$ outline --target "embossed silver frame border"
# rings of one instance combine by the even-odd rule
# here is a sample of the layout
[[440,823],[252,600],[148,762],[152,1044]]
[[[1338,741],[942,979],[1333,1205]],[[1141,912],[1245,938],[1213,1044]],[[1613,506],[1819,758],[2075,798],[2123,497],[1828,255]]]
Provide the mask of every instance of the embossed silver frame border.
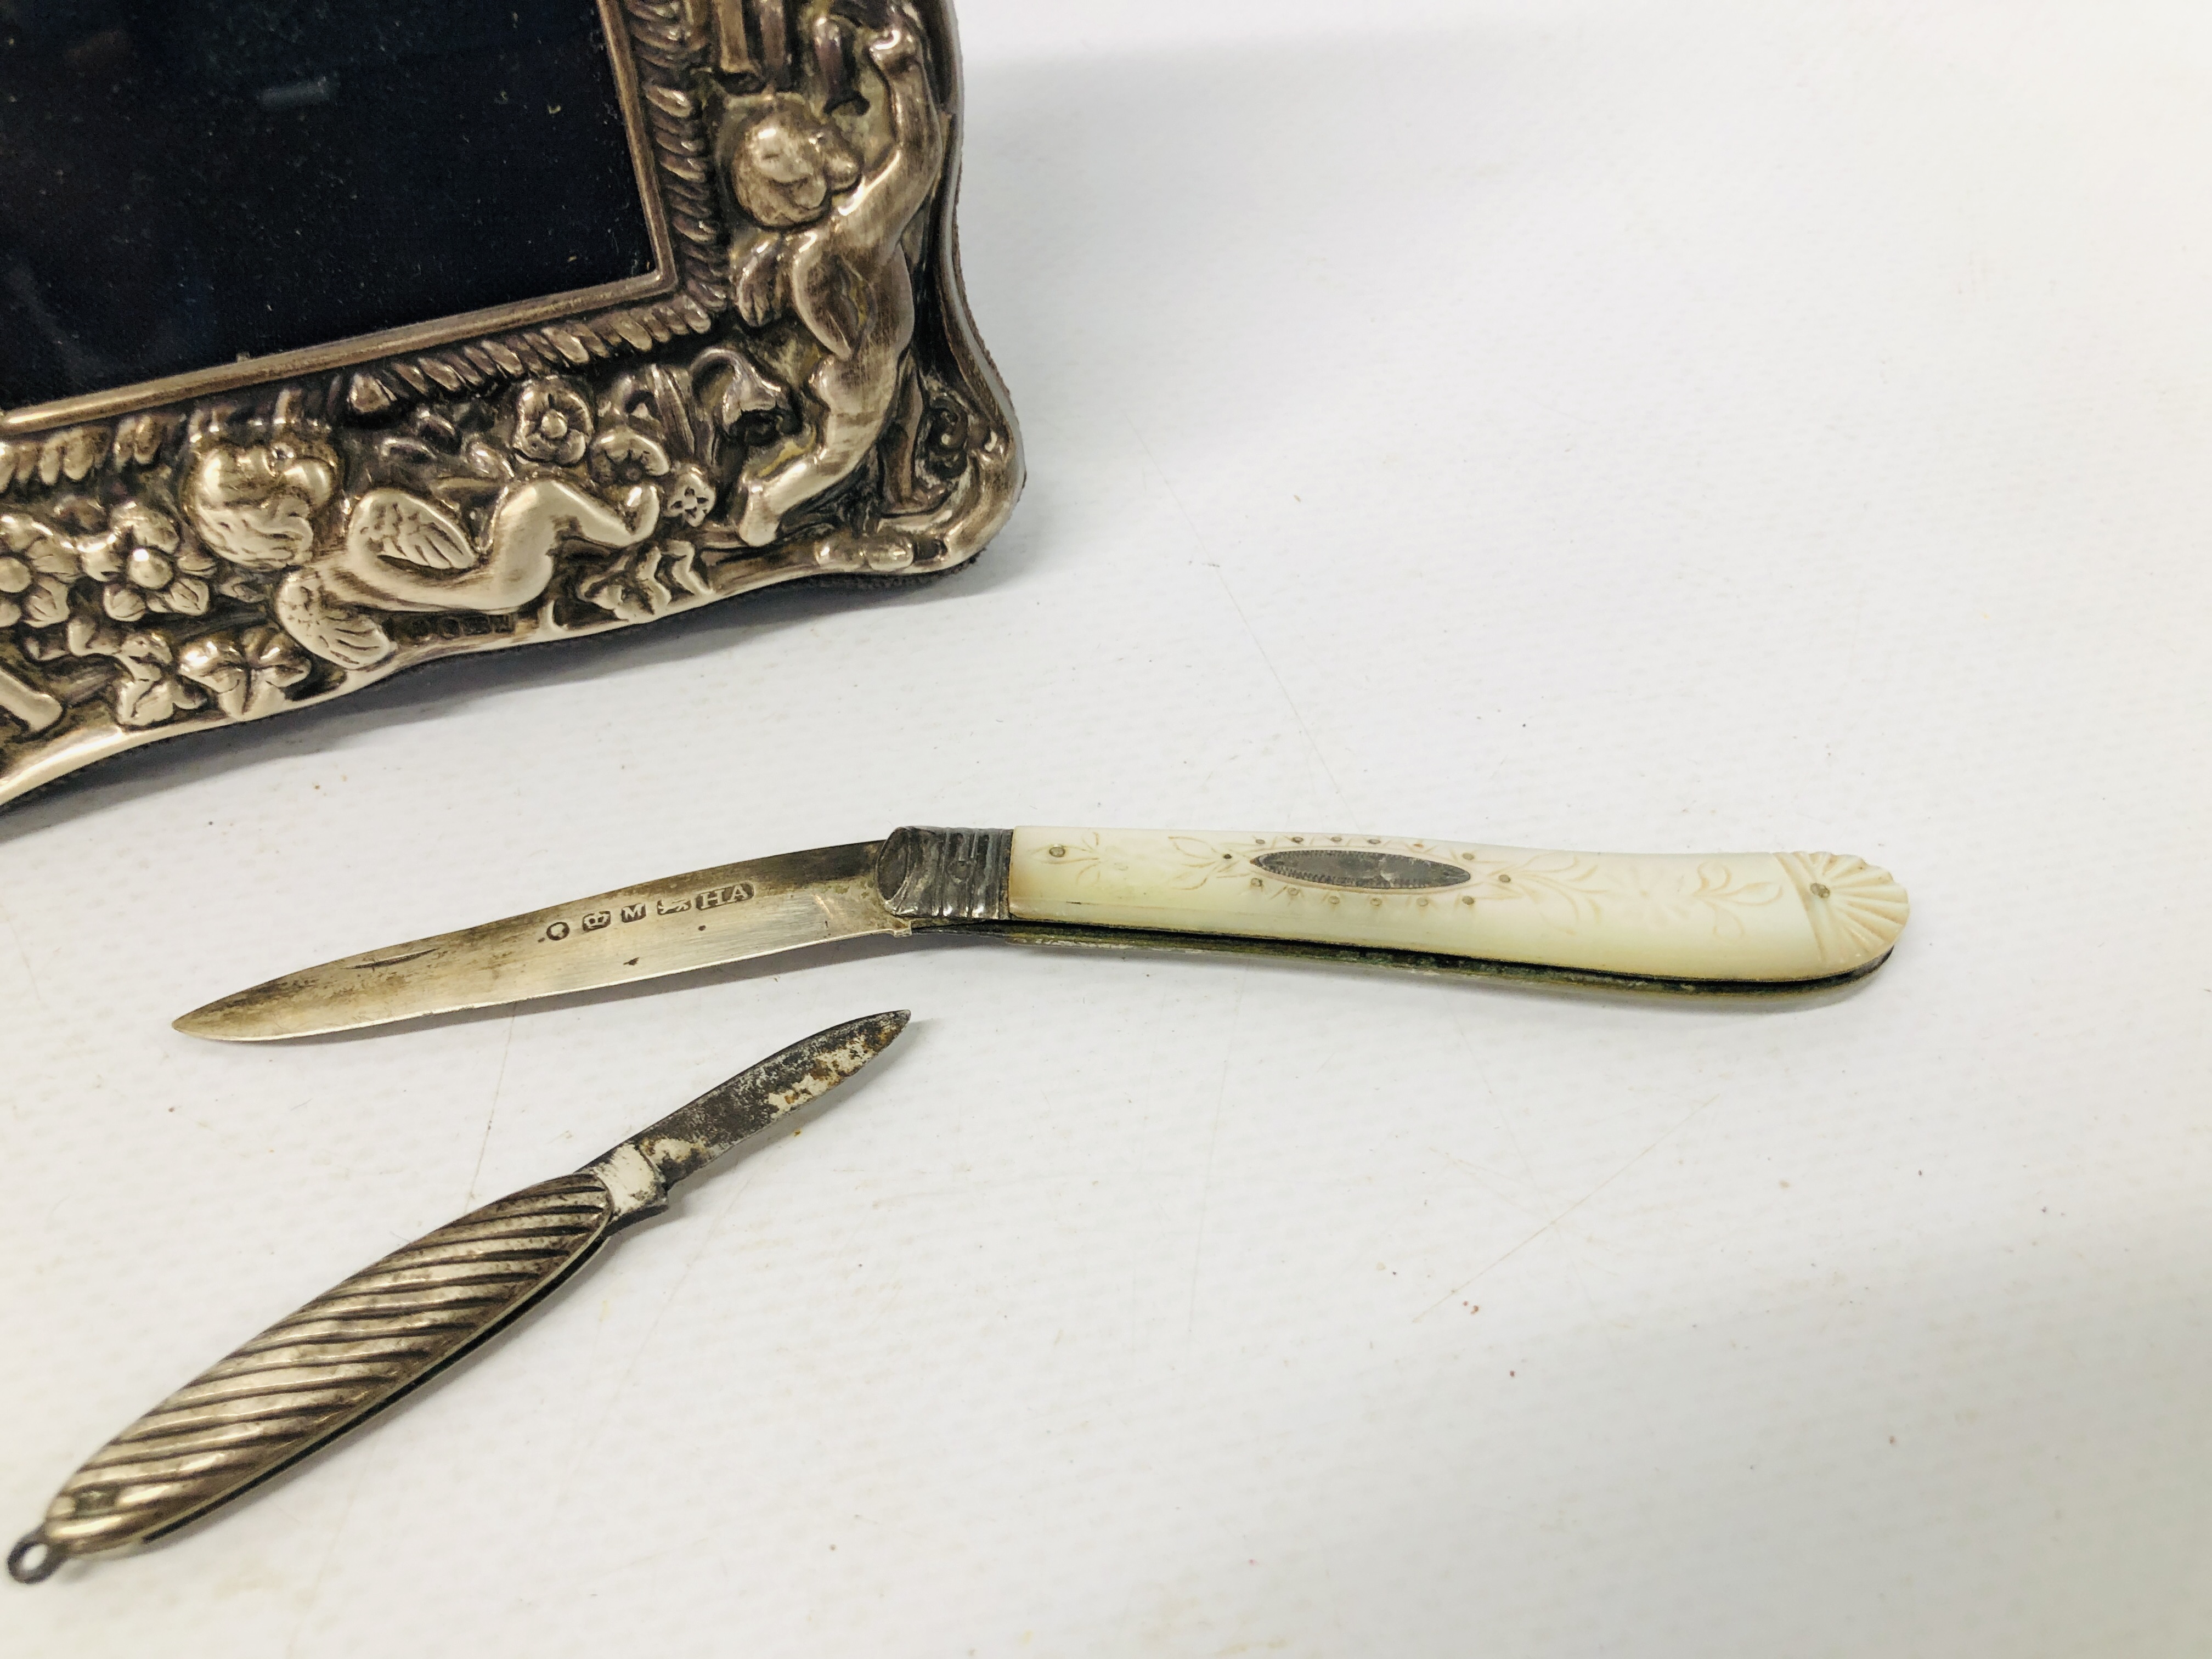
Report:
[[[622,0],[596,0],[655,269],[643,276],[389,329],[343,340],[235,361],[128,386],[0,411],[0,436],[101,421],[188,399],[243,389],[273,380],[318,375],[381,359],[401,357],[604,308],[615,309],[677,294],[687,283],[671,233],[666,191],[671,184],[696,183],[672,169],[683,157],[658,141],[633,52],[635,28],[642,22],[628,16]],[[702,204],[712,211],[711,194]]]
[[[597,0],[621,25],[608,35],[620,85],[634,89],[653,156],[648,211],[665,216],[673,286],[656,276],[656,295],[607,309],[564,313],[504,331],[430,344],[429,335],[471,319],[459,318],[398,332],[410,342],[392,356],[385,334],[314,349],[344,354],[333,375],[352,371],[343,404],[349,415],[369,421],[437,399],[491,397],[534,377],[571,375],[683,351],[738,308],[723,258],[734,231],[720,204],[709,112],[686,85],[689,76],[712,65],[724,0]],[[866,537],[838,530],[801,532],[755,552],[710,524],[696,538],[711,572],[709,591],[678,599],[660,615],[676,615],[775,585],[825,579],[900,583],[943,575],[978,555],[1008,519],[1026,481],[1024,447],[1013,404],[967,306],[957,227],[965,136],[964,76],[953,0],[906,0],[922,22],[933,53],[933,82],[946,120],[946,151],[933,201],[925,211],[927,257],[915,266],[916,332],[908,352],[956,386],[975,416],[963,450],[966,469],[942,506],[882,521],[905,545],[904,555],[886,562]],[[5,717],[0,715],[0,808],[99,761],[155,742],[314,708],[434,660],[643,625],[611,617],[568,626],[520,616],[456,618],[431,635],[416,635],[391,659],[273,707],[231,714],[208,708],[143,727],[94,723],[27,738],[9,756]],[[180,422],[196,402],[161,380],[97,396],[130,398],[135,411],[102,421],[61,420],[56,403],[0,418],[0,514],[15,505],[21,489],[70,487],[104,465],[122,465],[123,434],[135,424]],[[274,355],[212,372],[227,377],[215,407],[231,392],[281,406],[300,380]],[[532,314],[568,302],[556,296],[526,307]],[[37,413],[37,430],[14,429]]]

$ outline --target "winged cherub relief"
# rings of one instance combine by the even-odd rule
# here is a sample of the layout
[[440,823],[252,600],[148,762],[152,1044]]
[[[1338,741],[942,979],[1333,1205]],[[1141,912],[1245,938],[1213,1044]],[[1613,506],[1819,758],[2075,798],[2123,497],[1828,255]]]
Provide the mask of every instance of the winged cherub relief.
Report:
[[889,143],[879,155],[867,161],[811,95],[773,91],[743,100],[727,167],[737,206],[763,234],[732,252],[737,310],[750,329],[763,330],[789,314],[805,334],[774,354],[801,392],[801,431],[749,459],[738,485],[743,501],[738,535],[750,547],[775,544],[785,517],[851,477],[879,441],[896,404],[916,322],[915,291],[902,240],[939,183],[945,156],[945,119],[932,93],[923,31],[910,11],[895,1],[854,8],[862,26],[855,46],[880,77]]
[[[611,550],[634,547],[652,536],[662,520],[662,489],[653,478],[630,485],[611,502],[547,465],[520,472],[500,460],[495,499],[473,533],[458,511],[404,489],[381,485],[341,501],[337,453],[312,430],[281,426],[262,442],[208,444],[185,476],[183,510],[204,545],[227,561],[252,571],[283,574],[270,601],[276,621],[310,653],[343,669],[368,670],[388,659],[397,647],[376,613],[512,613],[538,601],[554,580],[558,551],[577,542]],[[583,459],[590,435],[589,408],[580,394],[556,383],[529,382],[516,398],[514,453],[573,464]]]

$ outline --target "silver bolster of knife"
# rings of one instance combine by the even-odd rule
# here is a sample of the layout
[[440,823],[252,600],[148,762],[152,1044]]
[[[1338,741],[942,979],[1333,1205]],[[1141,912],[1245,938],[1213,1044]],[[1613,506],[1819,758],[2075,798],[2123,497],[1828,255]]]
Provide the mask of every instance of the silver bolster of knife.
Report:
[[564,1281],[641,1205],[615,1193],[588,1170],[542,1182],[484,1206],[400,1249],[337,1285],[239,1348],[125,1429],[66,1480],[39,1526],[9,1553],[9,1571],[23,1583],[46,1578],[66,1559],[125,1547],[156,1538],[218,1508],[362,1422],[462,1356]]
[[1009,884],[1014,834],[1012,830],[907,826],[896,830],[884,842],[877,876],[885,908],[896,918],[918,921],[1004,922],[1010,920]]

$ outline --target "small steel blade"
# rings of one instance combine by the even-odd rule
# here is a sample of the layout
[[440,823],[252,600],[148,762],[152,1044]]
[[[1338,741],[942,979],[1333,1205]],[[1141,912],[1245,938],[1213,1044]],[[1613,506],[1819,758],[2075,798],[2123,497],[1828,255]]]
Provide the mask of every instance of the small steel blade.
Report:
[[879,844],[873,842],[787,854],[685,874],[307,969],[214,1001],[174,1021],[175,1030],[197,1036],[244,1042],[312,1036],[627,983],[855,938],[906,934],[911,926],[885,910],[874,876]]
[[902,1010],[875,1014],[833,1026],[783,1050],[720,1085],[631,1139],[601,1162],[611,1163],[633,1149],[653,1167],[665,1192],[739,1144],[844,1082],[890,1046],[907,1026],[911,1012]]

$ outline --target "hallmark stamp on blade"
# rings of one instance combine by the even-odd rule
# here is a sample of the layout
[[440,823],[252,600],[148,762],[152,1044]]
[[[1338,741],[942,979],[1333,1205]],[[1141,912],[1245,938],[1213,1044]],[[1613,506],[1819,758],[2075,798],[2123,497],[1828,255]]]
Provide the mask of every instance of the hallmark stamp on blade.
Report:
[[[646,902],[622,904],[618,911],[604,909],[589,913],[574,922],[565,919],[550,921],[541,936],[540,942],[560,944],[579,934],[598,933],[618,924],[630,924],[646,920],[649,915]],[[749,902],[757,897],[757,889],[752,882],[736,882],[700,892],[678,902],[655,901],[650,914],[663,917],[687,915]]]

